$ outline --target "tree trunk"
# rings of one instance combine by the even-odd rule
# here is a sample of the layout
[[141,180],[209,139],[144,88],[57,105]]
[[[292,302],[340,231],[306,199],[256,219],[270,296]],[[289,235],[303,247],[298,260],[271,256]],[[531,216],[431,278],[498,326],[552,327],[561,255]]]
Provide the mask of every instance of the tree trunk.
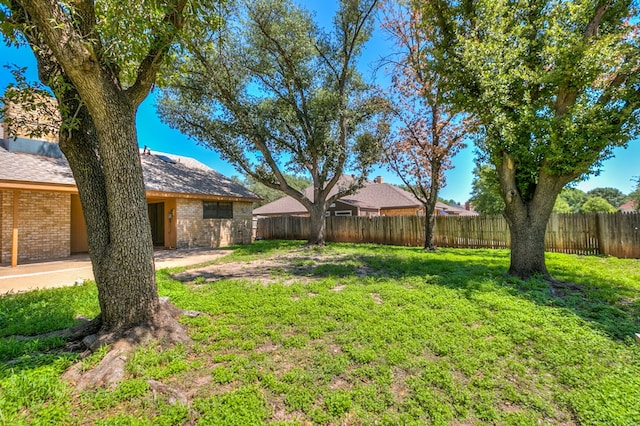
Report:
[[508,275],[514,276],[525,280],[536,275],[549,279],[550,275],[546,267],[545,260],[545,233],[549,215],[545,217],[540,216],[532,217],[525,215],[526,220],[517,220],[515,217],[507,218],[510,226],[511,245],[510,264]]
[[[52,85],[62,112],[73,114],[76,126],[60,132],[60,147],[68,161],[76,182],[87,229],[88,244],[101,311],[99,319],[102,333],[111,333],[125,331],[136,326],[151,323],[159,307],[155,277],[153,249],[135,127],[135,109],[126,97],[112,90],[110,102],[104,96],[81,103],[77,92],[59,67],[45,51],[36,50],[40,76],[43,81],[57,81],[61,86]],[[90,113],[89,104],[93,101],[109,107],[98,109],[107,112],[95,120]]]
[[425,250],[434,251],[437,249],[434,239],[435,215],[432,208],[432,211],[426,213],[425,220],[425,235],[424,248]]
[[534,189],[528,194],[522,194],[516,183],[516,165],[508,154],[503,153],[502,160],[497,166],[502,196],[505,202],[504,215],[510,227],[511,245],[511,256],[508,274],[523,279],[528,279],[536,275],[551,279],[545,263],[545,237],[547,222],[552,212],[555,201],[562,188],[576,176],[557,176],[541,171]]
[[321,246],[326,244],[326,232],[325,203],[314,203],[312,208],[309,209],[310,217],[310,223],[311,233],[308,241],[308,245],[319,245]]
[[425,237],[424,248],[425,250],[434,251],[437,249],[434,239],[435,217],[435,207],[437,202],[438,192],[440,185],[440,178],[441,162],[437,161],[432,163],[429,191],[426,201],[423,205],[425,209]]
[[[105,180],[104,196],[107,203],[108,229],[102,230],[110,236],[107,248],[94,266],[100,279],[98,285],[103,330],[116,330],[129,328],[152,321],[159,307],[156,283],[152,241],[135,126],[135,110],[126,96],[105,97],[109,105],[102,110],[107,113],[101,117],[93,117],[99,137],[100,145],[99,153]],[[86,192],[94,190],[92,181],[77,180],[78,187],[85,187]],[[102,198],[94,195],[91,199]]]
[[[99,146],[95,127],[85,106],[81,105],[75,96],[57,99],[63,110],[78,111],[76,115],[78,122],[77,128],[73,129],[68,132],[61,132],[59,143],[60,147],[68,161],[76,182],[86,226],[89,252],[95,280],[99,287],[105,280],[102,274],[103,270],[99,267],[101,260],[105,258],[110,239],[109,232],[109,224],[108,205],[105,193],[105,178],[99,158],[96,154]],[[91,181],[91,185],[86,184]]]
[[140,65],[135,83],[126,90],[122,89],[115,66],[105,63],[95,28],[95,10],[91,1],[83,3],[69,15],[65,14],[67,8],[57,2],[24,0],[16,4],[8,3],[37,57],[40,80],[52,88],[58,100],[63,123],[60,133],[60,146],[67,158],[76,182],[85,217],[89,248],[101,312],[97,319],[73,333],[74,338],[93,336],[73,344],[93,351],[103,344],[121,341],[112,358],[104,357],[102,364],[112,364],[111,359],[117,360],[115,369],[108,365],[89,370],[84,378],[86,383],[99,383],[106,378],[109,382],[118,380],[124,375],[122,354],[131,349],[133,344],[156,338],[167,344],[189,341],[188,336],[176,319],[181,312],[167,301],[158,299],[151,235],[135,123],[137,107],[148,94],[169,44],[182,26],[181,15],[187,1],[179,1],[162,21],[172,28],[154,35],[152,46]]

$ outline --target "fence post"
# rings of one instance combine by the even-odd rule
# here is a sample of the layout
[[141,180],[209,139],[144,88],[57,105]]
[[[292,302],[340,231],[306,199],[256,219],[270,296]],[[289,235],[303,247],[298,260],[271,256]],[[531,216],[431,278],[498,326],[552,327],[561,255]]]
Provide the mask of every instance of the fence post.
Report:
[[604,213],[596,213],[596,233],[598,244],[598,251],[600,255],[609,255],[610,251],[610,245],[608,240],[605,217]]

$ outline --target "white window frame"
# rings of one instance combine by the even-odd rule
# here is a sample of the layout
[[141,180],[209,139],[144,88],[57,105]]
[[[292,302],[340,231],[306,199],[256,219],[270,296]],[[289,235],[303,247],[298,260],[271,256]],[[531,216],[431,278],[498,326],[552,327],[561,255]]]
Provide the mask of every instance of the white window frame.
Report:
[[334,214],[336,216],[352,216],[353,214],[354,213],[350,210],[345,210],[341,211],[335,211]]

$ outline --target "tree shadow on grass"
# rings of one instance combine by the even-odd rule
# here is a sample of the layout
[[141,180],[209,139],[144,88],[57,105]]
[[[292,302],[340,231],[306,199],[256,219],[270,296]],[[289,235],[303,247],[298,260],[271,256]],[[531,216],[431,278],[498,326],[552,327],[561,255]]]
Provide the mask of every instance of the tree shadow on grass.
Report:
[[[604,280],[593,269],[585,268],[578,277],[569,270],[565,270],[561,261],[549,262],[551,274],[571,281],[563,285],[555,285],[541,278],[535,278],[525,281],[505,275],[509,264],[509,252],[505,250],[452,250],[444,249],[434,253],[429,253],[418,249],[414,252],[410,249],[402,248],[396,252],[385,248],[382,257],[374,254],[360,256],[360,260],[364,262],[379,276],[385,276],[393,278],[428,276],[431,283],[453,289],[463,290],[467,297],[478,291],[485,291],[479,283],[484,279],[492,280],[515,296],[523,297],[541,306],[552,306],[571,311],[614,339],[624,341],[640,331],[640,300],[636,288],[614,278]],[[407,249],[412,254],[406,257]],[[549,256],[567,256],[551,254]]]
[[[327,250],[341,252],[343,248],[348,254],[335,257],[328,263],[302,267],[292,264],[282,269],[293,276],[322,278],[327,277],[376,277],[393,279],[423,277],[428,278],[429,283],[459,290],[469,298],[479,291],[493,291],[482,285],[483,280],[491,280],[514,296],[522,297],[541,306],[551,306],[571,311],[615,340],[627,340],[640,330],[640,299],[637,288],[624,281],[627,277],[619,276],[606,276],[607,258],[592,256],[585,258],[590,261],[578,263],[578,258],[568,263],[564,254],[547,253],[547,263],[551,274],[567,283],[551,283],[542,278],[523,280],[505,275],[509,267],[510,255],[508,250],[475,249],[471,250],[441,249],[435,252],[427,252],[419,248],[362,244],[349,253],[354,246],[350,244],[332,243]],[[575,265],[580,265],[578,274]],[[637,273],[640,281],[640,268]]]
[[[509,267],[510,255],[508,250],[475,249],[471,250],[441,249],[436,252],[430,252],[417,248],[360,244],[332,243],[326,247],[302,249],[301,242],[265,241],[247,249],[247,254],[260,253],[274,254],[276,250],[289,249],[286,256],[277,257],[277,268],[259,267],[257,272],[247,269],[243,278],[251,280],[258,277],[257,273],[272,275],[277,271],[279,275],[305,280],[312,279],[358,277],[402,279],[407,278],[427,278],[429,283],[459,290],[468,298],[472,298],[479,292],[493,291],[495,284],[515,296],[522,297],[542,306],[552,306],[573,312],[616,340],[627,339],[640,330],[640,299],[629,296],[638,293],[636,289],[615,278],[601,279],[607,272],[595,270],[596,258],[606,262],[605,258],[589,257],[591,268],[582,268],[583,263],[574,258],[570,263],[562,254],[547,253],[550,273],[567,282],[563,285],[536,278],[525,281],[504,275]],[[212,275],[213,279],[233,279],[233,271],[225,270],[226,275]],[[487,280],[491,280],[493,285],[485,285]],[[580,269],[579,274],[574,273],[576,268]]]

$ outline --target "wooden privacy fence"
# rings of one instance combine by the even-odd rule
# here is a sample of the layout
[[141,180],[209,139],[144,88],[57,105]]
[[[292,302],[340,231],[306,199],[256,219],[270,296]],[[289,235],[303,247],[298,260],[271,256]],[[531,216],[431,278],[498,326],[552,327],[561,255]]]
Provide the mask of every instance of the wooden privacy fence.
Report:
[[[640,258],[640,213],[618,213],[610,214],[598,213],[596,214],[553,214],[548,222],[546,236],[546,251],[580,254],[596,254],[609,255],[624,258]],[[326,219],[326,235],[328,241],[362,243],[372,243],[411,246],[421,246],[424,242],[425,217],[415,216],[390,216],[386,217],[330,217]],[[503,216],[437,216],[434,234],[436,245],[442,247],[475,248],[508,248],[510,244],[509,228]],[[256,237],[263,239],[308,239],[310,234],[309,217],[275,217],[258,219]]]

